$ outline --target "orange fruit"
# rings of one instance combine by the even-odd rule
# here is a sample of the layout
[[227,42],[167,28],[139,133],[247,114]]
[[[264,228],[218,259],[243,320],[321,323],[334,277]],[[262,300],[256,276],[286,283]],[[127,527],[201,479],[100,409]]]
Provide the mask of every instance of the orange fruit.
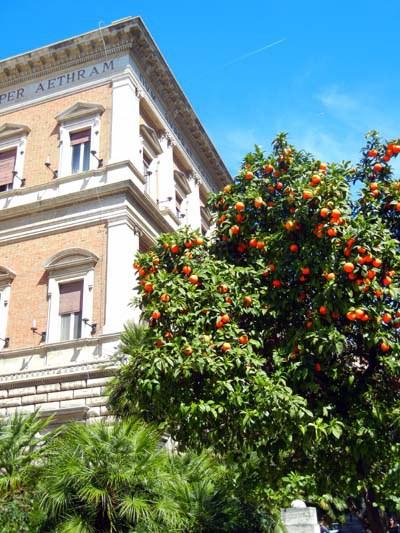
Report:
[[355,268],[354,264],[350,262],[346,262],[343,266],[343,270],[347,273],[349,273],[353,272],[354,268]]
[[254,174],[250,171],[246,172],[245,176],[244,176],[246,180],[250,181],[251,180],[254,178]]
[[190,283],[194,284],[198,284],[199,280],[197,275],[191,275],[188,279]]
[[249,245],[250,247],[254,247],[256,248],[258,243],[257,239],[253,238],[249,241]]
[[291,244],[289,248],[291,252],[296,253],[298,252],[299,248],[297,244]]
[[245,204],[242,202],[237,202],[235,205],[235,209],[238,211],[243,211],[245,208]]
[[303,199],[308,200],[313,198],[313,192],[310,190],[304,190],[302,196]]
[[316,186],[321,183],[321,177],[318,175],[313,175],[311,178],[311,182],[310,182],[312,186]]
[[333,209],[331,213],[331,217],[334,219],[339,219],[341,215],[341,213],[339,209]]
[[306,276],[309,275],[310,275],[311,271],[312,270],[308,267],[302,267],[301,270],[302,274]]
[[152,312],[151,317],[152,319],[157,320],[161,317],[161,313],[157,310],[156,310]]
[[251,296],[245,296],[243,299],[243,304],[247,307],[251,306],[253,301]]
[[190,346],[186,346],[183,351],[183,352],[186,356],[190,356],[193,352],[193,348]]
[[383,168],[383,167],[380,163],[376,163],[373,167],[374,172],[377,173],[381,172]]
[[316,364],[315,362],[314,368],[315,372],[319,373],[321,370],[321,366],[319,362],[317,362]]
[[327,232],[328,236],[333,237],[335,237],[337,234],[337,230],[334,228],[328,228]]
[[231,350],[231,344],[227,342],[224,342],[221,347],[221,350],[224,352]]
[[171,251],[172,253],[176,253],[179,252],[179,246],[176,244],[172,244],[171,247]]
[[265,204],[264,200],[260,197],[258,197],[254,199],[254,206],[257,208],[259,208],[265,205]]
[[165,303],[170,301],[170,297],[169,294],[165,293],[163,293],[160,297],[160,301]]
[[346,313],[346,318],[351,321],[352,321],[356,320],[357,316],[356,318],[356,313],[352,311],[350,311]]
[[382,352],[386,352],[390,350],[390,348],[391,348],[389,344],[383,341],[380,344],[380,348]]
[[268,164],[264,166],[264,171],[266,174],[270,174],[274,171],[274,167],[270,164]]
[[247,335],[241,335],[239,338],[239,343],[242,344],[247,344],[249,341],[249,339]]
[[148,282],[147,281],[144,285],[144,290],[146,293],[150,293],[153,292],[153,287],[152,283]]
[[272,284],[274,288],[280,288],[282,286],[282,282],[279,280],[273,280]]
[[392,320],[392,318],[391,314],[386,312],[386,313],[383,314],[382,319],[385,324],[389,324]]
[[376,149],[372,149],[367,152],[368,157],[375,157],[379,154],[378,153]]
[[232,235],[237,235],[240,231],[240,227],[236,225],[235,225],[230,228],[230,231]]
[[319,311],[320,314],[324,316],[325,315],[327,314],[327,308],[324,306],[320,306]]
[[231,319],[230,318],[228,314],[225,314],[220,317],[220,321],[224,324],[225,324],[229,323]]
[[190,275],[191,271],[192,273],[192,268],[188,265],[184,265],[182,269],[182,272],[186,275]]
[[329,273],[326,275],[326,279],[329,281],[331,281],[335,279],[335,273]]
[[230,193],[232,188],[232,185],[226,185],[223,190],[224,193]]

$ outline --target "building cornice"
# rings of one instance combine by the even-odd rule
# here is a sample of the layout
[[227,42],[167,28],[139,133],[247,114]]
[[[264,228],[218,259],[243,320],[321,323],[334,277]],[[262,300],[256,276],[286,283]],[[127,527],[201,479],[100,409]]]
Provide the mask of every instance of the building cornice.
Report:
[[231,180],[230,174],[180,86],[140,17],[131,17],[94,31],[23,54],[0,61],[0,89],[44,77],[57,71],[64,70],[101,59],[109,59],[124,51],[129,51],[146,76],[156,88],[167,109],[173,110],[173,118],[179,128],[186,134],[198,153],[205,167],[221,186]]

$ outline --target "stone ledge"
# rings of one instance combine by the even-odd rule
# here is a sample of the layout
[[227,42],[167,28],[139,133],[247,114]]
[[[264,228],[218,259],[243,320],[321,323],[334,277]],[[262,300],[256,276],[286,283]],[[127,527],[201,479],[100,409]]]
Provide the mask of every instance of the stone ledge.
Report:
[[9,389],[20,388],[31,385],[38,385],[37,393],[55,391],[51,388],[42,388],[46,385],[55,384],[56,386],[62,382],[72,381],[76,381],[80,379],[101,378],[114,375],[117,367],[111,360],[100,362],[76,365],[65,367],[55,367],[38,371],[26,372],[19,374],[9,374],[0,376],[0,390]]

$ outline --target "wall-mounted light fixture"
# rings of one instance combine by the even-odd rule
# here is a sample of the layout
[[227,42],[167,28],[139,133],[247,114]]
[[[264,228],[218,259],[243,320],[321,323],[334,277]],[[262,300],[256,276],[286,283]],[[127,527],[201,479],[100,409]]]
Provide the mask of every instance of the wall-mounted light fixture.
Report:
[[167,203],[172,201],[172,197],[170,196],[165,199],[166,200],[161,200],[157,199],[157,205],[164,204],[162,203]]
[[36,334],[40,336],[40,343],[42,343],[46,342],[46,332],[44,331],[40,333],[37,331],[38,329],[36,324],[36,320],[35,319],[32,321],[32,325],[31,330],[33,334]]
[[97,330],[97,324],[95,323],[90,324],[88,318],[83,318],[82,320],[85,324],[91,328],[91,335],[95,335]]
[[58,170],[52,169],[51,166],[50,157],[47,157],[46,162],[44,163],[47,168],[52,172],[53,176],[54,179],[58,177]]
[[25,185],[25,178],[21,178],[18,176],[18,172],[14,170],[13,173],[13,179],[18,178],[20,181],[20,187],[24,187]]
[[4,342],[3,348],[7,349],[8,348],[9,348],[10,341],[10,337],[6,337],[3,339],[4,338],[0,338],[0,340]]
[[97,156],[97,152],[95,150],[91,150],[91,154],[98,162],[98,168],[104,167],[103,166],[103,159],[101,159]]

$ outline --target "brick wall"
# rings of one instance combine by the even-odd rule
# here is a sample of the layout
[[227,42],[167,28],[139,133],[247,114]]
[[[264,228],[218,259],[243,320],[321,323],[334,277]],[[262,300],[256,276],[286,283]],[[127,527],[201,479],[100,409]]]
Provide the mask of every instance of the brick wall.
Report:
[[105,111],[101,117],[100,138],[100,150],[98,156],[106,162],[110,153],[110,135],[112,90],[109,83],[97,87],[80,91],[73,94],[67,95],[5,114],[0,115],[0,125],[7,123],[21,124],[29,127],[31,131],[27,139],[23,176],[26,180],[27,187],[52,181],[53,177],[51,172],[43,165],[49,155],[52,167],[57,170],[59,162],[59,128],[55,116],[78,102],[91,103],[103,105]]
[[78,247],[86,249],[96,254],[99,258],[95,268],[95,275],[93,293],[94,300],[93,321],[98,324],[98,333],[101,333],[101,327],[104,322],[104,311],[106,266],[105,262],[106,252],[106,226],[101,224],[55,234],[0,246],[0,264],[14,271],[16,276],[11,285],[11,290],[7,326],[7,334],[10,338],[10,348],[15,349],[37,345],[40,341],[40,337],[31,332],[32,319],[36,319],[39,332],[46,331],[48,306],[47,297],[47,275],[44,269],[45,263],[55,254],[68,248]]

